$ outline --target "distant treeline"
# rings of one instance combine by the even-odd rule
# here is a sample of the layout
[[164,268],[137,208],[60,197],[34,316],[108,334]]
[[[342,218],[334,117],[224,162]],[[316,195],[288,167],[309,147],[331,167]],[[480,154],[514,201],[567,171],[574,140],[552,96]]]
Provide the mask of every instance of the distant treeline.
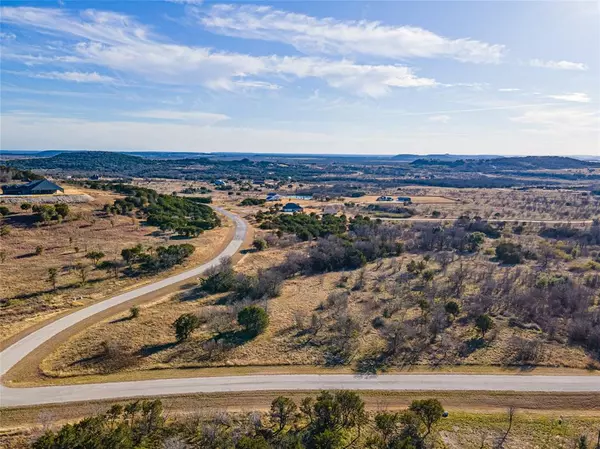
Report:
[[479,170],[493,171],[500,170],[516,170],[520,169],[529,170],[537,170],[544,169],[548,170],[579,169],[591,167],[598,167],[599,164],[567,157],[551,156],[528,156],[526,157],[509,157],[480,160],[467,159],[451,160],[441,160],[433,158],[418,159],[410,163],[413,166],[443,166],[457,168]]
[[4,165],[0,165],[0,183],[10,183],[18,181],[19,182],[27,182],[40,179],[43,179],[43,177],[29,170],[22,170]]

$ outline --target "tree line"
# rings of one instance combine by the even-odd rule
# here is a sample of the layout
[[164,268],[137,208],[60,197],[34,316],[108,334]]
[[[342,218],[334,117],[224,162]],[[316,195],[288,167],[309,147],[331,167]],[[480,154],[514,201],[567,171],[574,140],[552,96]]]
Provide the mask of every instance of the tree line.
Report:
[[252,412],[246,415],[231,415],[227,413],[218,413],[201,418],[197,416],[167,419],[161,400],[140,401],[114,405],[104,413],[89,417],[73,424],[66,424],[56,431],[48,430],[31,444],[32,449],[69,449],[80,448],[93,449],[168,448],[237,449],[338,449],[347,448],[394,449],[424,449],[428,442],[435,440],[435,429],[437,424],[446,414],[442,405],[437,399],[414,400],[406,410],[392,412],[388,411],[366,412],[364,399],[354,391],[339,390],[334,392],[322,391],[316,396],[306,396],[299,404],[289,397],[281,396],[274,398],[267,413]]

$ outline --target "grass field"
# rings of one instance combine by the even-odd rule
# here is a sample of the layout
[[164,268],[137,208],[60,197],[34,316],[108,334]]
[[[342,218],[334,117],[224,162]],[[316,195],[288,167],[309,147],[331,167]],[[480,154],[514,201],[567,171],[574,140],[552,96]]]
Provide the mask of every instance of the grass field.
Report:
[[[176,345],[172,324],[183,312],[217,317],[229,308],[221,302],[224,295],[200,296],[189,293],[180,293],[159,299],[143,307],[136,320],[124,320],[125,314],[110,317],[74,336],[43,361],[41,371],[50,379],[62,379],[72,383],[74,376],[82,376],[83,381],[98,381],[97,375],[110,375],[113,380],[129,378],[128,373],[148,372],[151,378],[157,369],[168,371],[179,368],[221,367],[228,368],[289,366],[288,371],[328,366],[329,352],[337,337],[328,327],[336,322],[331,310],[320,311],[330,293],[352,287],[360,276],[364,276],[366,285],[361,290],[351,291],[347,312],[361,321],[355,357],[346,367],[352,371],[361,358],[381,350],[384,344],[380,334],[372,324],[381,313],[381,307],[394,299],[393,277],[398,267],[407,265],[410,256],[397,259],[390,259],[383,264],[371,264],[364,272],[332,273],[294,278],[285,283],[280,296],[265,303],[271,320],[267,332],[252,340],[233,346],[216,357],[209,357],[203,344],[214,335],[210,321],[185,342]],[[494,333],[484,344],[463,353],[458,349],[463,341],[476,341],[476,331],[471,323],[458,319],[437,342],[421,352],[418,358],[403,368],[423,368],[442,369],[456,365],[467,371],[476,371],[481,367],[493,367],[497,370],[509,369],[515,354],[514,337],[533,339],[539,342],[537,367],[586,369],[593,365],[593,361],[581,348],[545,338],[533,330],[520,329],[510,326],[508,317],[496,316]],[[290,249],[275,249],[247,254],[236,267],[238,272],[251,273],[281,262]],[[318,335],[307,334],[304,330],[316,312],[326,323]],[[421,311],[415,306],[402,313],[405,320],[419,319]],[[109,361],[105,355],[107,345],[114,347],[114,354],[121,362]],[[26,382],[35,382],[35,379],[20,379]],[[344,277],[344,286],[339,285]]]
[[[91,251],[103,251],[106,260],[120,259],[121,249],[139,244],[149,247],[182,242],[168,239],[156,232],[157,228],[142,225],[138,219],[124,216],[107,216],[99,212],[104,204],[113,202],[118,196],[102,191],[86,191],[95,199],[90,203],[70,205],[70,217],[58,224],[35,226],[31,212],[24,213],[17,204],[9,207],[14,213],[3,220],[12,228],[10,234],[2,237],[2,249],[5,259],[0,265],[0,298],[4,299],[0,312],[0,342],[5,340],[30,326],[69,310],[85,305],[114,293],[148,282],[151,277],[114,279],[108,272],[94,268],[92,261],[84,256]],[[196,246],[196,250],[181,268],[197,265],[202,261],[210,259],[217,248],[231,236],[233,226],[224,219],[224,226],[205,233],[196,238],[184,240]],[[78,263],[87,266],[87,280],[83,285],[75,267]],[[53,291],[48,272],[50,268],[58,268],[57,289]]]

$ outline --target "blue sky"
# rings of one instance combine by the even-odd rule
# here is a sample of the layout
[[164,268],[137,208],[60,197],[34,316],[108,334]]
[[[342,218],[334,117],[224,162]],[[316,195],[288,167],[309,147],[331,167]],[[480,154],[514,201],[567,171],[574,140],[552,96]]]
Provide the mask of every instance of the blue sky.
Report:
[[4,0],[1,12],[2,74],[1,149],[63,149],[280,152],[368,154],[432,153],[540,155],[600,155],[600,51],[599,8],[597,2],[464,1],[376,2],[203,2],[196,0],[148,1],[54,1],[33,2]]

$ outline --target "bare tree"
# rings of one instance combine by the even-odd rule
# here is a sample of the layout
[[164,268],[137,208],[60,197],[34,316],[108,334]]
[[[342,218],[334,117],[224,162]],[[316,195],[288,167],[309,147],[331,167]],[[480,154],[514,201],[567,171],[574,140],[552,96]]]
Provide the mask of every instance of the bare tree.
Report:
[[57,268],[52,267],[48,269],[48,281],[52,286],[53,291],[56,291],[57,284],[58,272]]
[[80,278],[81,284],[85,284],[86,283],[89,269],[89,266],[83,264],[79,262],[80,263],[77,263],[75,267]]
[[494,449],[503,449],[507,438],[512,428],[516,411],[516,409],[514,406],[510,406],[507,410],[507,414],[508,424],[507,428],[504,433],[499,439]]

